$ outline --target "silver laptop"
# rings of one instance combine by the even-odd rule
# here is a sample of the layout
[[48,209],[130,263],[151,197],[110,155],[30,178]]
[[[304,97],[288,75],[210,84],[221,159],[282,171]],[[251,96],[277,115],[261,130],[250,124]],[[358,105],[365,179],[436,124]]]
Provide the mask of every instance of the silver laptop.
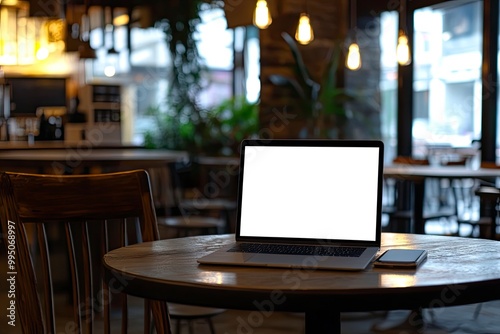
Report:
[[371,263],[380,247],[381,231],[381,209],[383,166],[383,145],[382,141],[348,140],[243,140],[241,150],[236,230],[234,243],[198,259],[200,264],[286,267],[345,270],[363,270]]

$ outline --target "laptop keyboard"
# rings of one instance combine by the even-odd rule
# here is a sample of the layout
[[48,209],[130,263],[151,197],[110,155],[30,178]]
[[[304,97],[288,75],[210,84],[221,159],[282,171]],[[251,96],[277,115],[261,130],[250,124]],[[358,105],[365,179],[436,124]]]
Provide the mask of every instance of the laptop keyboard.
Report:
[[227,251],[234,252],[254,253],[275,254],[304,255],[329,256],[359,257],[366,248],[360,247],[334,246],[322,246],[300,245],[274,244],[248,243],[239,243]]

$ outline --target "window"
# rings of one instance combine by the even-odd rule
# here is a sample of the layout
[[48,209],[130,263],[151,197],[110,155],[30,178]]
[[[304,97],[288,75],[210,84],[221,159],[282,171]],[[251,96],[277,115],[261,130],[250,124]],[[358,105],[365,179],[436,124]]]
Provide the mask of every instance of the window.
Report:
[[443,145],[455,147],[471,146],[473,140],[480,138],[482,33],[482,1],[464,3],[446,2],[435,8],[429,7],[416,10],[414,14],[414,62],[413,103],[414,113],[412,134],[414,155],[426,155],[428,146]]
[[385,159],[386,163],[392,161],[396,154],[397,122],[397,72],[396,45],[398,33],[398,13],[393,11],[391,12],[385,12],[381,13],[380,22],[380,32],[381,60],[381,76],[380,80],[381,102],[381,129],[386,148],[385,151]]

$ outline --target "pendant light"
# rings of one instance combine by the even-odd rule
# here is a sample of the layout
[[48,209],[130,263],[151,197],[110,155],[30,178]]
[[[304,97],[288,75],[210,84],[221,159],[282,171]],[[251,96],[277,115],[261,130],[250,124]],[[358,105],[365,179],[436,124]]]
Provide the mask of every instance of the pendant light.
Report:
[[88,2],[86,0],[85,5],[85,9],[84,13],[81,18],[81,24],[79,28],[80,36],[80,43],[78,49],[80,59],[96,59],[97,57],[95,51],[90,44],[90,33],[91,29],[90,25],[89,8]]
[[403,66],[409,65],[411,62],[411,57],[408,42],[408,38],[404,32],[402,31],[401,30],[398,38],[398,42],[396,51],[398,63]]
[[353,71],[356,71],[360,69],[362,64],[360,52],[358,44],[354,42],[349,46],[348,53],[346,64],[347,68]]
[[107,32],[110,36],[111,48],[107,50],[107,54],[105,58],[106,63],[104,69],[104,75],[107,77],[114,77],[117,71],[117,66],[119,62],[119,51],[116,50],[115,45],[115,41],[114,8],[110,7],[105,8],[106,13],[105,17],[110,20],[106,20],[105,28]]
[[350,3],[351,7],[350,9],[351,19],[350,18],[351,27],[352,41],[348,49],[348,54],[346,60],[346,67],[351,70],[355,71],[360,69],[362,64],[360,51],[359,46],[357,43],[356,30],[357,29],[356,24],[356,0],[352,0]]
[[409,46],[409,42],[407,34],[405,32],[407,28],[406,25],[406,0],[402,0],[400,7],[401,28],[399,32],[398,41],[396,50],[396,54],[398,63],[402,66],[408,66],[411,62],[411,55]]
[[[95,51],[91,46],[88,37],[83,37],[82,35],[79,45],[78,50],[80,59],[96,59],[97,57]],[[84,17],[85,21],[87,18]]]
[[256,3],[253,20],[255,26],[256,26],[261,29],[266,29],[272,22],[272,18],[269,10],[268,5],[266,0],[258,0]]
[[295,36],[295,38],[299,43],[303,45],[307,45],[308,44],[314,40],[314,33],[310,23],[310,19],[307,8],[307,0],[305,2],[305,11],[300,14],[299,22],[297,28]]

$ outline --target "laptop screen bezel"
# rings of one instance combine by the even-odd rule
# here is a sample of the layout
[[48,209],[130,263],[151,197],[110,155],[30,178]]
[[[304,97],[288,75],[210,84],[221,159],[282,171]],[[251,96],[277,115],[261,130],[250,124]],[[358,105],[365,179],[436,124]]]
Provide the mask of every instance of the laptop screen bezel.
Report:
[[[236,218],[235,235],[236,241],[243,242],[264,242],[281,243],[302,244],[343,245],[380,247],[381,241],[382,198],[383,180],[384,145],[382,141],[378,140],[345,140],[323,139],[246,139],[242,141],[240,149],[240,160],[238,182],[238,189]],[[375,240],[344,240],[340,239],[330,240],[324,240],[297,238],[264,237],[256,236],[241,236],[241,213],[242,201],[245,158],[245,151],[248,146],[301,147],[362,147],[379,148],[379,154],[377,198],[376,236]],[[353,211],[353,215],[357,214]]]

